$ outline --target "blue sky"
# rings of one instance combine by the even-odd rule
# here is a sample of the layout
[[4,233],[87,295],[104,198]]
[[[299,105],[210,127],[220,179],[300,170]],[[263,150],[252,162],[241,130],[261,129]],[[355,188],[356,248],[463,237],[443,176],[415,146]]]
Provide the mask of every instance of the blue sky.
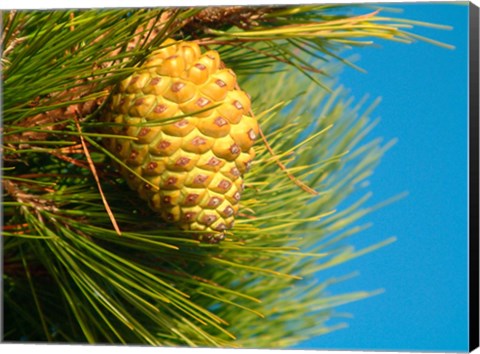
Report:
[[[454,51],[419,42],[410,45],[381,41],[378,48],[359,48],[352,51],[362,56],[357,63],[369,72],[365,74],[346,68],[341,75],[341,83],[351,89],[351,94],[359,99],[368,93],[372,98],[381,96],[383,100],[373,116],[382,119],[370,137],[384,137],[386,141],[397,138],[398,142],[386,155],[370,180],[374,196],[372,202],[378,202],[406,191],[409,196],[370,215],[364,221],[373,221],[373,227],[357,236],[355,243],[360,246],[371,244],[394,235],[399,239],[393,244],[331,270],[331,274],[338,275],[359,271],[359,276],[333,287],[332,292],[338,293],[359,290],[386,289],[383,294],[361,301],[339,307],[337,311],[350,313],[354,317],[346,319],[350,327],[305,342],[297,348],[430,351],[466,351],[468,347],[467,237],[468,167],[467,143],[468,103],[468,6],[412,3],[387,5],[403,10],[402,14],[384,13],[385,16],[400,17],[454,26],[452,31],[417,28],[414,32],[454,45]],[[322,273],[318,275],[323,279],[327,274]]]

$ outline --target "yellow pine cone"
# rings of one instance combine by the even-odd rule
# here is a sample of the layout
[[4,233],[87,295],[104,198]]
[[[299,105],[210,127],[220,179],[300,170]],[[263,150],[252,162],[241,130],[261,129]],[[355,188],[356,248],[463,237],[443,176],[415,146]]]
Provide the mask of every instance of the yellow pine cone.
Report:
[[[160,49],[151,54],[141,68],[119,84],[102,119],[110,124],[106,131],[119,137],[106,140],[106,147],[137,174],[121,166],[121,172],[130,186],[166,221],[175,223],[184,230],[205,231],[197,234],[200,240],[214,243],[223,239],[225,230],[232,228],[243,189],[243,174],[249,170],[251,162],[255,155],[252,146],[259,132],[257,121],[250,113],[250,99],[246,93],[236,88],[236,76],[233,71],[222,67],[218,52],[210,50],[203,54],[196,43],[167,40]],[[136,137],[136,140],[122,138],[122,136]],[[149,184],[135,174],[142,176]]]

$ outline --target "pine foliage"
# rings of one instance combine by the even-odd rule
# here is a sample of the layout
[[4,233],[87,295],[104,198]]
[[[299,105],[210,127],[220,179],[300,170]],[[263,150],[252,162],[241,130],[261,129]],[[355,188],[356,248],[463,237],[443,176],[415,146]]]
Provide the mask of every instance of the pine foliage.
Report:
[[[344,294],[331,294],[328,287],[342,278],[315,283],[317,273],[390,243],[392,239],[356,251],[348,239],[364,229],[355,223],[376,207],[367,205],[369,194],[346,207],[338,208],[371,174],[390,144],[365,138],[375,124],[370,117],[376,103],[354,102],[334,80],[339,62],[356,67],[340,55],[347,47],[372,45],[377,39],[410,42],[419,39],[408,28],[426,24],[384,17],[369,8],[356,16],[345,6],[312,5],[308,6],[101,10],[7,11],[2,14],[3,146],[3,233],[4,341],[147,344],[163,346],[260,347],[289,347],[303,340],[344,326],[329,324],[338,305],[372,296],[374,292],[361,291]],[[240,213],[234,228],[221,243],[213,245],[196,241],[189,233],[162,222],[127,186],[111,162],[116,158],[102,146],[101,115],[113,86],[133,72],[166,38],[197,41],[202,47],[218,50],[224,63],[238,74],[241,88],[251,95],[253,108],[266,139],[255,144],[257,158],[246,178]]]

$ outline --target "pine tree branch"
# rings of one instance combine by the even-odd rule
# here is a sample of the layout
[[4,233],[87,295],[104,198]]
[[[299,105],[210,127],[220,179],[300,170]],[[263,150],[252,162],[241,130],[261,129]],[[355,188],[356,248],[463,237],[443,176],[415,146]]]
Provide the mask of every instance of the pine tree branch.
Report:
[[[4,70],[3,183],[5,292],[7,340],[79,342],[137,343],[164,346],[256,347],[288,346],[310,337],[344,327],[326,322],[335,316],[333,308],[346,302],[364,299],[377,293],[363,291],[331,295],[325,290],[339,279],[313,283],[314,272],[353,259],[388,243],[391,239],[356,251],[348,240],[368,226],[353,226],[377,207],[369,205],[369,194],[344,208],[340,207],[372,172],[389,146],[378,140],[365,142],[372,107],[354,106],[341,87],[333,88],[330,79],[339,70],[328,63],[342,60],[337,52],[346,45],[368,45],[378,39],[409,41],[417,38],[404,31],[414,22],[397,21],[372,14],[352,19],[337,7],[315,5],[283,7],[242,7],[91,11],[5,12],[2,37]],[[257,144],[253,172],[247,175],[236,225],[223,242],[215,245],[199,243],[192,235],[162,221],[128,187],[111,161],[115,158],[100,143],[111,135],[97,132],[103,123],[98,120],[116,84],[131,74],[169,37],[179,40],[195,40],[220,52],[223,60],[239,74],[240,86],[253,97],[253,107],[269,145]],[[314,195],[304,192],[297,184],[319,191]],[[149,128],[160,123],[149,122]]]

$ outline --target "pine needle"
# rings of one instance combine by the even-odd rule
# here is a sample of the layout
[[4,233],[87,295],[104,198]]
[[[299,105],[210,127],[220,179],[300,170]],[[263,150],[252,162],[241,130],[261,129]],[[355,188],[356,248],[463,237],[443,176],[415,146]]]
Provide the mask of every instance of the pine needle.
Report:
[[[275,160],[276,164],[278,165],[281,170],[285,172],[289,179],[306,192],[313,195],[318,195],[318,192],[304,184],[304,183],[300,181],[292,175],[284,164],[280,160],[275,157],[277,157],[275,153],[268,142],[260,126],[259,127],[259,132],[262,139],[267,149]],[[251,117],[255,117],[251,108],[249,112]],[[240,89],[238,83],[236,83],[236,87],[238,90]]]
[[84,139],[78,118],[75,117],[75,124],[77,128],[81,142],[88,164],[96,182],[97,186],[106,210],[109,217],[115,230],[120,237],[121,233],[114,215],[103,192],[99,178],[94,164],[91,158],[90,153]]
[[268,142],[261,128],[259,128],[259,131],[262,139],[267,149],[271,155],[275,158],[275,162],[279,167],[282,171],[284,171],[290,180],[303,190],[308,193],[314,195],[319,195],[319,192],[318,192],[304,184],[304,183],[300,181],[291,174],[288,169],[280,160],[275,157],[277,157],[275,153]]

